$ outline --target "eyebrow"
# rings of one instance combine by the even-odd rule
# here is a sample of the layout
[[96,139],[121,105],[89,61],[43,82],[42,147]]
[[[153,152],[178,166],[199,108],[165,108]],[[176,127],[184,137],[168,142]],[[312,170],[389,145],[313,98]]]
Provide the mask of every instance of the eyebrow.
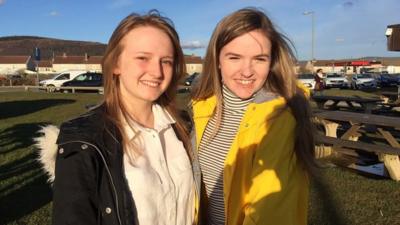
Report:
[[[238,57],[242,55],[235,53],[229,52],[224,55],[225,56],[234,56]],[[270,55],[268,54],[261,54],[254,56],[255,57],[270,57]]]
[[[154,55],[152,53],[143,51],[137,51],[139,52],[134,52],[134,54],[141,54],[150,55]],[[167,55],[160,58],[169,58],[173,59],[174,57],[171,55]]]
[[153,55],[149,52],[140,51],[136,52],[133,52],[136,54],[140,54]]

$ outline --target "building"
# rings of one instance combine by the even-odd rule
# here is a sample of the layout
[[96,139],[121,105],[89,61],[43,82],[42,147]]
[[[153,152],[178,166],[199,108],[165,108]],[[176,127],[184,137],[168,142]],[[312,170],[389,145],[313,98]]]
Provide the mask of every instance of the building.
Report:
[[[314,72],[321,68],[325,73],[338,73],[352,75],[350,74],[367,73],[379,73],[383,72],[394,73],[400,73],[400,57],[394,57],[390,58],[388,57],[384,58],[378,57],[364,57],[366,58],[352,59],[328,60],[314,60]],[[310,61],[299,61],[296,67],[296,71],[299,71],[303,73],[310,72],[312,71],[312,66]]]
[[81,70],[92,71],[101,72],[101,64],[102,56],[89,56],[86,54],[83,56],[68,56],[65,54],[62,56],[55,56],[53,60],[53,71],[56,72],[60,72],[68,70]]
[[53,61],[51,60],[43,60],[39,61],[39,62],[37,66],[37,70],[38,72],[43,74],[44,73],[51,73],[55,72],[53,70]]
[[24,72],[26,70],[34,70],[35,68],[35,64],[32,59],[31,56],[0,56],[0,74],[4,75],[8,75],[13,74]]
[[394,24],[396,25],[391,25],[387,26],[386,32],[385,34],[387,37],[387,46],[389,51],[400,51],[400,24]]
[[203,61],[200,56],[190,55],[185,55],[186,70],[187,74],[192,75],[190,74],[197,73],[201,73],[202,71],[202,65]]
[[400,73],[400,57],[395,57],[397,58],[386,58],[382,59],[382,65],[387,69],[385,70],[389,73]]

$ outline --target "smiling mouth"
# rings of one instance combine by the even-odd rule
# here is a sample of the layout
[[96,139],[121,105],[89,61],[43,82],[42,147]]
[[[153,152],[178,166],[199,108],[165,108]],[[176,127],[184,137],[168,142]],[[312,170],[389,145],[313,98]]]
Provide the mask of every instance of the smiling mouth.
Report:
[[248,85],[254,83],[255,80],[253,79],[250,80],[246,79],[237,79],[236,82],[238,82],[240,84],[244,85]]
[[150,81],[144,80],[139,82],[141,82],[141,83],[147,86],[152,87],[156,87],[160,86],[161,82],[154,81]]

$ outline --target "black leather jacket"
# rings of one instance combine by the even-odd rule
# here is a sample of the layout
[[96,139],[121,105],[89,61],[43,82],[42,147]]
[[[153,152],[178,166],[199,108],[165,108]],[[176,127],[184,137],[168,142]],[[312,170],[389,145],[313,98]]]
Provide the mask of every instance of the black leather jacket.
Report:
[[85,114],[75,119],[69,121],[62,124],[57,142],[58,146],[56,161],[53,203],[53,225],[60,225],[69,224],[80,225],[127,225],[138,224],[135,206],[124,172],[123,163],[123,154],[120,134],[116,128],[105,116],[104,111],[104,107],[100,106]]

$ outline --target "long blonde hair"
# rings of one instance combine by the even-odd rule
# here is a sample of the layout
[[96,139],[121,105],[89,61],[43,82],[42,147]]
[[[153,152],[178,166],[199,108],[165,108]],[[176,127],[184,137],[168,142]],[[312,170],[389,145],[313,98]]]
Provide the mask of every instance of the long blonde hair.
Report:
[[133,152],[127,152],[127,147],[123,150],[129,155],[131,159],[140,154],[140,149],[136,148],[128,138],[123,126],[123,121],[128,121],[135,120],[129,114],[126,107],[123,103],[119,86],[120,78],[113,73],[123,49],[122,40],[130,31],[138,27],[149,26],[156,28],[167,34],[171,40],[174,50],[174,55],[173,76],[167,90],[155,101],[160,105],[167,110],[176,122],[174,127],[178,137],[184,144],[185,148],[188,150],[190,146],[187,128],[177,113],[175,99],[178,82],[185,73],[184,55],[180,46],[179,37],[172,22],[168,18],[161,16],[159,12],[155,10],[151,10],[146,15],[131,14],[122,20],[114,31],[110,39],[104,56],[102,62],[102,68],[104,79],[104,100],[107,118],[110,119],[120,132],[124,146],[133,146]]
[[254,8],[243,8],[227,16],[220,21],[216,27],[213,33],[208,46],[203,66],[203,73],[198,84],[193,91],[193,100],[202,100],[214,95],[217,97],[217,105],[214,112],[217,118],[217,128],[220,124],[222,115],[222,87],[221,76],[219,66],[219,56],[221,51],[224,46],[234,39],[246,33],[256,30],[260,31],[270,40],[272,45],[271,52],[271,67],[266,81],[264,87],[281,96],[285,99],[293,114],[297,122],[296,127],[295,154],[300,161],[310,173],[314,174],[316,166],[314,158],[314,141],[313,126],[310,119],[311,115],[310,107],[303,90],[300,89],[297,84],[295,70],[295,57],[291,48],[291,43],[289,39],[277,31],[270,19],[261,10]]

